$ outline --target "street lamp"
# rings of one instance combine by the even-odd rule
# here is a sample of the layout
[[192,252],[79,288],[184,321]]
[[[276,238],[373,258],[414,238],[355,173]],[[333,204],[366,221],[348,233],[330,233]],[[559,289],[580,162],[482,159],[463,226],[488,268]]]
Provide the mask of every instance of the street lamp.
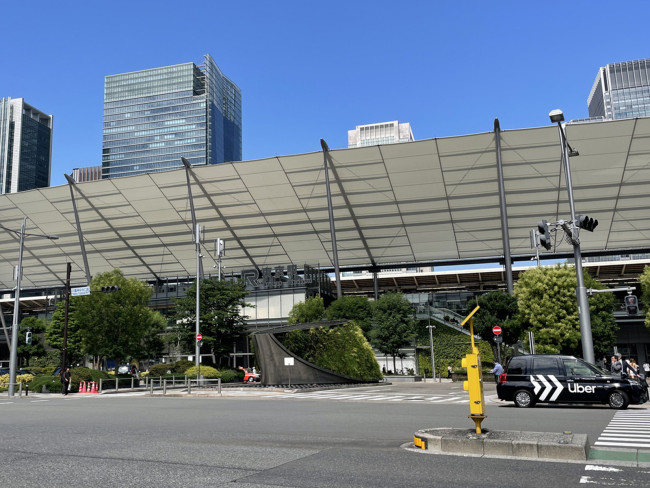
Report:
[[562,160],[565,172],[571,218],[570,235],[574,250],[574,256],[577,279],[577,285],[576,292],[578,303],[578,308],[583,355],[583,359],[590,363],[595,364],[594,352],[590,317],[589,306],[584,281],[581,257],[580,243],[576,226],[576,219],[571,178],[569,157],[579,155],[578,152],[573,150],[569,145],[566,135],[565,127],[563,127],[564,116],[562,110],[556,109],[550,112],[549,116],[552,123],[557,123],[562,150]]
[[55,235],[29,234],[25,233],[26,223],[26,216],[23,220],[20,232],[15,231],[2,226],[0,228],[18,234],[20,238],[19,243],[19,255],[18,264],[16,272],[16,286],[14,307],[12,327],[12,332],[10,358],[10,375],[8,392],[9,396],[14,396],[15,388],[17,364],[18,328],[20,290],[21,283],[23,251],[25,236],[32,236],[41,237],[54,240],[59,238]]
[[428,325],[427,328],[429,329],[430,341],[430,351],[432,367],[432,378],[435,383],[436,378],[435,367],[434,347],[433,344],[433,335],[432,330],[437,327],[433,325]]

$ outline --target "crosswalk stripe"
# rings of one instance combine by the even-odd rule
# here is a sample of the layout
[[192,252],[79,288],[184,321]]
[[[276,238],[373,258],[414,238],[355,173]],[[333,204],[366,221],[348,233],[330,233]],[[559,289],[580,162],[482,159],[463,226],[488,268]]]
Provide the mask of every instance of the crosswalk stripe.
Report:
[[595,446],[610,447],[645,448],[650,446],[650,411],[621,412],[617,412],[594,444]]

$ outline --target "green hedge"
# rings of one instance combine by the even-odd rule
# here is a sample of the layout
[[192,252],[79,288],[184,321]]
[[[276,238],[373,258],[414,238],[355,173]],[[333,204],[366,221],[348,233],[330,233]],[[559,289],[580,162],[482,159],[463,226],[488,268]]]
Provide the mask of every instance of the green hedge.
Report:
[[150,367],[147,374],[151,377],[165,376],[172,369],[170,364],[163,363],[159,363]]
[[40,375],[35,377],[29,384],[30,391],[39,393],[43,391],[43,387],[45,387],[45,392],[54,393],[60,393],[62,387],[61,382],[59,376],[44,375]]
[[[209,366],[200,366],[200,374],[203,378],[210,379],[214,379],[219,378],[222,376],[221,372],[214,368]],[[185,371],[185,374],[189,377],[196,377],[198,373],[198,366],[192,366]]]
[[[461,366],[461,361],[464,356],[471,352],[471,338],[467,335],[448,327],[440,325],[436,328],[433,335],[434,341],[434,352],[436,371],[436,376],[447,377],[448,371],[448,366],[451,366],[454,373],[462,373],[466,371]],[[475,343],[479,350],[481,361],[483,366],[489,365],[491,369],[494,358],[491,346],[488,341],[476,340]],[[418,354],[420,373],[424,374],[425,369],[431,370],[431,359],[429,350],[425,351],[420,350]],[[424,345],[429,346],[429,340],[428,331],[426,331],[426,335],[420,336],[417,341],[420,346]]]

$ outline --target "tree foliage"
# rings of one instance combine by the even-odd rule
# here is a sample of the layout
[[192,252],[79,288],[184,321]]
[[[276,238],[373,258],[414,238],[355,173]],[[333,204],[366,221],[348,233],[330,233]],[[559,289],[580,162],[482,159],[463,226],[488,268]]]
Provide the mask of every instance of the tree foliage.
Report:
[[467,310],[471,311],[478,305],[481,307],[473,317],[473,324],[474,332],[484,339],[489,340],[493,337],[492,330],[494,326],[501,326],[503,339],[506,344],[512,344],[517,342],[521,337],[523,331],[518,316],[517,297],[500,291],[493,291],[477,297],[468,301]]
[[[229,357],[234,341],[246,334],[246,328],[245,321],[247,317],[239,314],[244,307],[253,307],[244,301],[247,293],[244,281],[232,281],[207,279],[201,280],[199,285],[200,331],[202,335],[203,348],[207,348],[218,358],[216,363],[220,365],[220,359]],[[196,328],[196,282],[188,290],[186,296],[175,300],[174,318],[178,326],[178,342],[188,351],[194,352]]]
[[[42,333],[46,331],[46,320],[35,317],[26,317],[21,320],[19,328],[17,353],[18,357],[18,364],[24,364],[29,365],[31,359],[44,356],[45,352],[41,338]],[[26,334],[28,330],[32,332],[32,340],[31,344],[26,344]]]
[[[90,285],[91,295],[76,298],[75,304],[74,319],[80,325],[80,333],[84,352],[98,357],[114,359],[117,364],[129,358],[139,358],[145,355],[144,340],[153,330],[155,334],[163,330],[165,321],[161,314],[148,308],[148,303],[153,290],[145,283],[134,279],[127,279],[118,268],[94,277]],[[119,291],[112,293],[103,293],[99,290],[103,287],[113,285],[119,287]]]
[[389,355],[393,358],[394,371],[396,368],[396,358],[400,349],[410,345],[415,335],[415,321],[413,317],[413,308],[411,304],[401,293],[390,292],[381,296],[373,305],[373,321],[374,327],[370,333],[372,345],[382,353]]
[[293,306],[288,318],[288,325],[292,325],[302,323],[318,322],[325,317],[325,311],[323,298],[319,296],[308,298],[303,302],[299,302]]
[[[68,318],[67,337],[67,359],[70,364],[75,364],[81,362],[84,357],[84,351],[82,341],[82,334],[75,316],[76,304],[78,300],[84,299],[84,297],[70,297],[69,302]],[[50,322],[47,326],[45,337],[46,343],[51,347],[62,353],[65,321],[65,301],[59,301],[57,305]]]
[[[515,286],[515,295],[518,300],[519,315],[523,329],[534,331],[536,351],[542,353],[558,353],[582,355],[578,309],[575,291],[577,282],[574,268],[562,264],[552,268],[544,267],[532,268],[521,274]],[[589,303],[595,355],[603,355],[610,351],[616,340],[616,333],[618,329],[613,317],[614,297],[607,292],[589,297]],[[586,288],[604,288],[603,285],[585,273],[584,278]]]
[[372,303],[364,296],[359,296],[349,295],[333,301],[325,311],[325,317],[329,320],[353,320],[360,326],[364,334],[367,338],[372,325]]

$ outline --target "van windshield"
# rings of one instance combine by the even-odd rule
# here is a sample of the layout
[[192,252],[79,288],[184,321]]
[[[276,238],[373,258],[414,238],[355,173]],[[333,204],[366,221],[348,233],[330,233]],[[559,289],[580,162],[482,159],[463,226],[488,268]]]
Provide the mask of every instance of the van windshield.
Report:
[[578,359],[564,359],[563,362],[564,362],[565,370],[567,376],[582,376],[580,377],[601,375],[605,372],[589,364]]

